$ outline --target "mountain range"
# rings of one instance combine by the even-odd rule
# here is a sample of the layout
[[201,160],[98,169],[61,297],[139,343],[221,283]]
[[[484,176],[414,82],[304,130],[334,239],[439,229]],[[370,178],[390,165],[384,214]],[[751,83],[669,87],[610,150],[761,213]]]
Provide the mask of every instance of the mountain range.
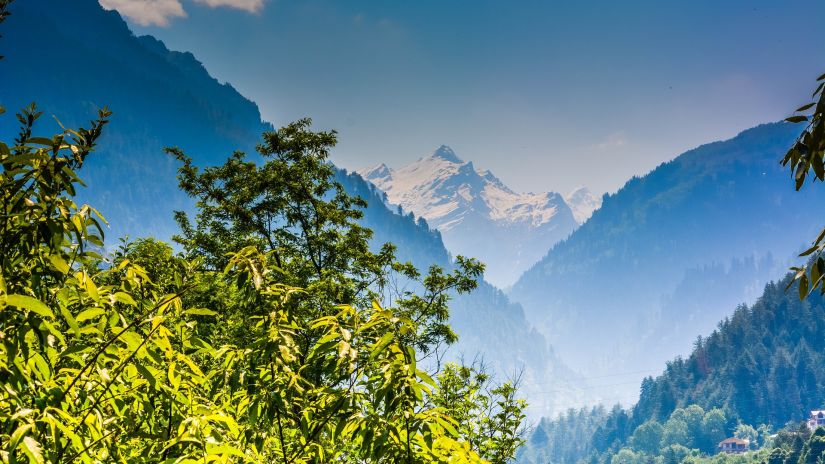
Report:
[[[704,145],[627,182],[618,192],[599,198],[582,189],[568,195],[516,193],[488,171],[480,171],[445,146],[407,166],[393,170],[385,165],[352,174],[339,169],[337,175],[349,193],[369,200],[363,223],[375,231],[375,246],[388,241],[399,246],[399,257],[423,268],[433,265],[451,267],[451,255],[464,254],[488,262],[487,279],[504,287],[515,281],[508,294],[483,281],[475,292],[452,301],[451,323],[461,338],[451,358],[483,356],[499,379],[524,369],[523,391],[532,406],[531,415],[551,415],[566,405],[607,398],[594,392],[586,382],[608,376],[652,371],[677,354],[688,354],[698,334],[708,333],[740,303],[754,301],[766,283],[787,268],[802,245],[818,231],[822,210],[821,192],[813,188],[794,193],[788,173],[777,163],[800,129],[790,124],[769,124],[745,131],[731,140]],[[172,51],[151,36],[136,37],[117,13],[103,10],[95,0],[25,0],[12,3],[12,16],[4,25],[0,66],[0,102],[11,112],[36,99],[45,114],[36,131],[49,134],[59,129],[52,115],[68,126],[79,126],[95,116],[95,109],[107,104],[115,112],[98,149],[80,173],[88,185],[79,198],[98,207],[111,222],[106,243],[112,247],[121,236],[155,236],[165,240],[177,231],[171,212],[193,208],[190,200],[177,189],[176,163],[161,150],[167,146],[179,146],[200,165],[219,163],[237,149],[252,153],[261,133],[274,127],[262,119],[258,107],[228,84],[216,81],[191,53]],[[11,114],[0,116],[0,138],[13,139],[16,129]],[[612,395],[638,392],[636,380],[611,387]],[[82,57],[82,65],[60,65],[72,57]]]
[[[173,210],[192,210],[192,202],[178,188],[176,161],[163,153],[163,147],[179,146],[199,165],[215,165],[238,150],[253,154],[262,132],[273,129],[271,124],[262,120],[257,105],[240,94],[231,85],[217,81],[191,53],[171,51],[162,42],[150,36],[136,37],[116,12],[103,10],[96,0],[25,0],[12,3],[10,18],[4,23],[0,45],[6,58],[0,62],[0,102],[11,114],[0,115],[0,137],[8,141],[16,136],[15,110],[35,101],[44,114],[35,128],[37,133],[59,132],[58,119],[68,127],[83,125],[96,116],[96,109],[107,105],[114,113],[94,154],[88,158],[80,174],[88,187],[81,189],[77,198],[98,208],[110,222],[106,240],[107,247],[115,247],[121,237],[156,237],[168,241],[178,230],[173,218]],[[568,382],[575,375],[558,360],[545,338],[528,323],[521,307],[491,285],[482,281],[476,291],[452,300],[450,323],[459,335],[459,342],[449,349],[448,360],[483,358],[491,373],[501,380],[523,371],[524,391],[538,400],[531,402],[531,415],[552,414],[562,397],[539,397],[536,391]],[[375,247],[390,241],[398,247],[398,257],[424,270],[434,264],[449,269],[453,263],[438,231],[409,215],[387,208],[380,193],[358,175],[338,169],[336,175],[349,194],[369,200],[362,223],[373,230]],[[75,55],[82,58],[82,66],[54,66]]]
[[[605,196],[603,204],[586,223],[553,248],[518,280],[509,295],[523,305],[529,319],[552,341],[561,358],[580,371],[594,376],[654,369],[676,355],[688,353],[698,334],[708,333],[739,304],[755,301],[766,283],[784,272],[804,245],[820,229],[823,210],[822,189],[806,189],[795,193],[788,172],[778,163],[801,129],[789,123],[774,123],[747,130],[729,140],[707,144],[687,152],[653,170],[647,175],[631,179],[618,192]],[[634,382],[614,390],[631,394],[637,392]]]
[[90,158],[84,177],[91,188],[80,192],[81,200],[94,202],[111,223],[110,237],[154,235],[168,237],[177,231],[169,218],[172,210],[188,208],[192,203],[176,187],[176,161],[162,152],[165,146],[177,146],[204,163],[216,163],[236,150],[253,151],[261,133],[273,127],[262,120],[258,107],[228,84],[217,82],[191,53],[171,51],[151,36],[135,37],[117,12],[103,10],[95,0],[63,1],[24,0],[11,3],[11,17],[4,24],[0,46],[6,58],[0,62],[0,102],[9,111],[0,127],[0,136],[12,138],[17,128],[13,113],[34,100],[44,113],[36,127],[47,134],[60,131],[55,117],[68,127],[83,126],[96,116],[96,109],[108,106],[114,115],[100,146],[101,155]]
[[472,162],[464,162],[449,146],[441,146],[430,155],[397,169],[391,169],[385,164],[359,171],[364,178],[374,184],[387,195],[387,202],[424,218],[433,227],[440,231],[447,247],[454,254],[476,256],[488,266],[484,276],[488,281],[501,288],[511,286],[523,272],[545,254],[549,247],[565,238],[599,206],[599,199],[584,188],[576,190],[567,200],[558,193],[516,193],[488,170],[483,171],[475,168]]

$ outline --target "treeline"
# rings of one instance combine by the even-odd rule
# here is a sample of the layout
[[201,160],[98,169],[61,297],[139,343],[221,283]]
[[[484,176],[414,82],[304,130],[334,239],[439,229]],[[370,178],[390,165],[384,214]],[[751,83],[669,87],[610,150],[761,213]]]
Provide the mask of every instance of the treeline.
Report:
[[632,413],[632,426],[637,426],[648,419],[663,420],[679,406],[697,404],[705,408],[720,407],[731,413],[733,417],[745,423],[756,424],[764,423],[782,425],[788,422],[804,420],[810,410],[822,408],[825,400],[825,302],[821,294],[814,294],[800,302],[795,286],[786,289],[793,279],[790,275],[780,282],[768,284],[761,298],[751,307],[741,306],[708,337],[697,339],[693,352],[687,359],[678,358],[668,364],[664,374],[656,379],[648,378],[642,382],[640,398]]
[[757,446],[770,445],[765,434],[787,426],[793,428],[807,417],[810,410],[822,409],[825,405],[825,299],[818,291],[801,301],[791,274],[781,281],[768,284],[759,300],[752,307],[741,306],[708,337],[696,339],[691,356],[670,361],[661,377],[643,379],[639,402],[629,410],[616,407],[607,412],[602,408],[572,412],[554,421],[545,420],[537,427],[520,456],[523,462],[610,463],[614,456],[632,459],[676,457],[681,459],[715,454],[719,440],[737,435],[748,436]]
[[604,424],[608,416],[608,412],[602,405],[591,408],[571,409],[555,419],[542,418],[525,444],[519,451],[518,462],[525,463],[574,463],[593,452],[593,433]]
[[[679,409],[694,405],[707,410],[722,410],[727,417],[725,435],[732,437],[736,424],[770,424],[775,428],[805,420],[810,410],[822,408],[825,403],[825,301],[820,293],[812,294],[807,300],[800,300],[794,285],[788,289],[794,277],[790,275],[780,282],[768,284],[761,298],[751,307],[741,306],[708,337],[697,339],[692,353],[687,359],[678,358],[668,364],[664,374],[655,379],[649,377],[642,382],[639,402],[629,411],[619,411],[594,433],[594,453],[608,456],[633,443],[632,439],[640,428],[653,423],[666,424]],[[708,454],[715,451],[707,442],[700,450]]]
[[[729,436],[749,441],[748,451],[756,450],[770,444],[772,429],[766,425],[761,425],[757,428],[734,420],[728,417],[722,409],[716,408],[706,411],[698,405],[692,405],[685,408],[678,408],[664,421],[648,420],[636,428],[618,451],[609,450],[600,454],[595,451],[586,459],[587,463],[624,463],[647,462],[678,463],[683,462],[689,457],[698,457],[714,455],[719,451],[718,444]],[[595,448],[605,443],[605,437],[600,429],[594,438]]]

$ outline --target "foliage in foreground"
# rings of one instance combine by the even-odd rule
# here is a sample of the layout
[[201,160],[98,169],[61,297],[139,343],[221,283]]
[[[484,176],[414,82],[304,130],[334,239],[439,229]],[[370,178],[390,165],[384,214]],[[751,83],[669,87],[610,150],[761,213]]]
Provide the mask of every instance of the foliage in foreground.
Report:
[[[399,294],[397,309],[358,304],[374,298],[384,273],[396,268],[412,279],[417,272],[392,260],[390,248],[375,256],[364,245],[370,232],[348,229],[348,223],[325,224],[321,215],[312,219],[318,235],[309,240],[307,233],[285,234],[301,244],[260,251],[252,238],[234,253],[210,255],[192,250],[188,259],[174,255],[168,246],[148,239],[124,245],[110,264],[93,251],[103,243],[102,218],[90,207],[76,205],[72,199],[78,179],[75,173],[93,148],[110,114],[104,110],[88,130],[67,131],[52,138],[33,137],[32,128],[39,115],[33,108],[21,113],[22,130],[12,145],[1,144],[3,221],[0,248],[3,257],[0,278],[0,374],[4,383],[0,398],[0,438],[3,462],[195,462],[480,462],[486,458],[505,463],[518,445],[523,406],[507,383],[480,396],[463,369],[451,367],[439,374],[440,385],[418,365],[419,353],[455,338],[446,325],[448,290],[467,291],[473,288],[473,262],[451,274],[435,269],[421,282],[424,295]],[[330,245],[338,246],[337,268],[320,260],[330,255],[310,254]],[[322,207],[324,189],[303,197],[310,209]],[[360,277],[354,273],[365,261],[382,263]],[[460,404],[443,399],[467,393],[474,400]],[[210,259],[220,257],[222,269],[210,268]],[[340,256],[359,249],[357,259]],[[301,126],[295,137],[309,135]],[[312,168],[325,166],[321,156]],[[307,155],[299,146],[293,155]]]
[[[802,188],[811,172],[814,174],[814,180],[825,181],[825,90],[825,73],[817,78],[817,85],[811,97],[813,101],[796,109],[797,114],[786,119],[789,123],[806,123],[806,127],[781,161],[783,166],[788,166],[793,177],[795,187],[797,191]],[[805,266],[791,268],[796,272],[794,280],[799,280],[799,295],[801,299],[818,288],[821,294],[825,294],[825,257],[821,256],[825,248],[825,229],[823,229],[813,242],[812,246],[800,255],[801,257],[814,256]]]
[[[472,291],[483,267],[473,260],[459,259],[452,273],[433,266],[424,277],[409,264],[397,263],[391,245],[374,254],[369,248],[370,231],[356,225],[362,201],[347,196],[334,180],[326,158],[336,134],[310,132],[308,119],[265,135],[260,151],[265,160],[260,166],[235,153],[224,166],[199,171],[181,151],[170,151],[182,161],[181,188],[199,200],[196,224],[179,214],[185,255],[178,255],[166,244],[149,239],[127,242],[107,259],[102,256],[104,221],[95,209],[74,202],[79,170],[95,146],[111,114],[104,109],[88,129],[68,130],[47,139],[32,134],[40,114],[33,105],[17,115],[22,129],[11,145],[0,141],[0,228],[0,461],[5,462],[271,462],[275,463],[366,462],[409,463],[440,462],[507,462],[520,446],[524,406],[511,383],[493,386],[482,371],[450,364],[428,373],[420,362],[457,338],[447,324],[449,294]],[[418,292],[394,288],[399,277]]]

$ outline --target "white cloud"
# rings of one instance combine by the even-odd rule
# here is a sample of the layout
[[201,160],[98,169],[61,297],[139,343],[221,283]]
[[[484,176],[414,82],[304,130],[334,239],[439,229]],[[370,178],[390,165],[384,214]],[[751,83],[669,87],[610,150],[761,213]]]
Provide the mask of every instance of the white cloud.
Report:
[[134,22],[142,26],[148,26],[152,25],[163,26],[168,26],[171,19],[177,17],[186,17],[186,13],[184,10],[180,0],[99,0],[100,5],[107,10],[116,10],[122,15]]
[[619,131],[610,134],[604,141],[596,145],[596,148],[601,150],[618,148],[623,146],[627,144],[628,140],[624,131]]
[[228,7],[243,10],[252,13],[257,13],[263,8],[264,0],[195,0],[196,3],[202,4],[213,8],[218,7]]
[[[129,20],[142,26],[149,26],[153,25],[165,27],[169,25],[171,19],[188,16],[180,0],[99,0],[100,5],[107,10],[116,10]],[[266,0],[194,0],[194,2],[211,8],[226,7],[237,9],[252,13],[257,13],[261,11]]]

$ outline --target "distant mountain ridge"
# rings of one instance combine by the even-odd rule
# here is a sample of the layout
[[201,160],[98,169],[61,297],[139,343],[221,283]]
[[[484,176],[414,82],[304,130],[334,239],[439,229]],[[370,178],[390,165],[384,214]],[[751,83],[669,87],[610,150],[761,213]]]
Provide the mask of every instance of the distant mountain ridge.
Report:
[[509,286],[525,270],[542,256],[551,246],[571,233],[578,225],[577,216],[583,220],[598,207],[598,200],[585,189],[580,189],[575,195],[576,215],[562,196],[556,192],[538,193],[516,193],[489,171],[476,170],[472,162],[464,162],[449,146],[441,146],[431,154],[401,168],[393,169],[384,164],[358,171],[362,176],[387,194],[387,201],[426,219],[429,224],[441,232],[446,246],[454,254],[475,255],[488,265],[486,279],[501,287]]
[[602,198],[595,195],[586,187],[579,187],[564,197],[565,201],[572,211],[575,219],[579,224],[583,224],[592,216],[593,212],[601,207],[602,202]]
[[[807,240],[818,232],[825,209],[822,189],[807,189],[795,193],[789,174],[778,162],[801,129],[795,125],[779,123],[762,125],[745,131],[729,140],[707,144],[683,154],[642,177],[632,179],[616,193],[605,197],[603,204],[584,225],[560,243],[518,280],[509,295],[522,304],[529,318],[553,343],[563,360],[590,375],[648,369],[689,350],[697,334],[709,332],[736,304],[755,300],[762,286],[772,277],[784,271]],[[627,386],[627,394],[637,391]]]
[[0,135],[10,139],[17,129],[13,113],[35,100],[44,114],[37,127],[44,132],[59,130],[53,116],[69,127],[83,125],[96,116],[96,108],[109,106],[114,114],[99,147],[100,156],[90,157],[83,174],[90,188],[80,190],[81,200],[93,199],[113,225],[109,236],[118,237],[126,234],[168,237],[177,230],[169,218],[173,209],[186,209],[191,201],[177,189],[176,162],[162,151],[165,146],[178,146],[203,163],[216,163],[237,149],[252,152],[262,132],[273,127],[262,120],[258,107],[228,84],[217,82],[191,53],[171,51],[160,41],[150,36],[136,37],[117,12],[103,10],[96,0],[24,0],[11,3],[11,16],[3,25],[1,46],[6,58],[0,62],[0,101],[9,112],[0,126]]

